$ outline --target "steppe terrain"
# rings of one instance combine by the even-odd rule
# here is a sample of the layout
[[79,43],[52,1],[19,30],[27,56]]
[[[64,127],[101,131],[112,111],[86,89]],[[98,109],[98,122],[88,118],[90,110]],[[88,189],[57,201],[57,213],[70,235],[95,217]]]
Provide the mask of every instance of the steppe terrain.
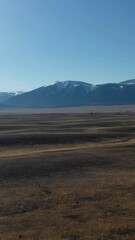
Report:
[[83,113],[57,113],[53,114],[49,113],[11,113],[7,114],[3,112],[0,115],[0,240],[15,240],[19,239],[30,240],[135,240],[135,113],[126,111],[124,112],[107,112]]

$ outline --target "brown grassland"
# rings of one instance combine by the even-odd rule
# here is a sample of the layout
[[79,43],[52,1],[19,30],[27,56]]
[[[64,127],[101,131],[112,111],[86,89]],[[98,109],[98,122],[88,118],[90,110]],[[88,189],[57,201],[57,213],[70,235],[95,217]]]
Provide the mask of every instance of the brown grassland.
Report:
[[0,240],[81,240],[131,240],[135,239],[135,113],[114,113],[105,112],[103,113],[94,113],[91,117],[91,113],[61,114],[42,113],[34,114],[12,114],[0,114]]

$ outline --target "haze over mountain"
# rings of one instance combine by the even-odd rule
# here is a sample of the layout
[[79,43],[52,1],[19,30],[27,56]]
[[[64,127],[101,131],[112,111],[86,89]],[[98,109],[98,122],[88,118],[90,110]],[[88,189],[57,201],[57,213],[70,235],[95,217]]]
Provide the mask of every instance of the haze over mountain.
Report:
[[34,90],[17,95],[10,95],[7,100],[3,102],[3,107],[20,107],[29,108],[27,107],[36,108],[46,108],[65,107],[78,106],[101,105],[114,105],[135,104],[135,79],[124,81],[118,83],[109,83],[105,84],[95,85],[81,81],[65,81],[55,82],[54,84],[47,86],[43,86]]

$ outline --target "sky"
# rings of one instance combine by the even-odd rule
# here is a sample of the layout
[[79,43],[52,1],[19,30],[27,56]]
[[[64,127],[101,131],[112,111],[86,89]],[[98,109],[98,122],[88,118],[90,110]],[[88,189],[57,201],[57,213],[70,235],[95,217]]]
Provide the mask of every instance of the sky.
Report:
[[124,80],[135,78],[135,0],[0,0],[0,91],[15,91],[17,90],[28,91],[41,86],[52,84],[56,81],[75,80],[85,81],[94,84],[98,84],[110,82],[118,82]]

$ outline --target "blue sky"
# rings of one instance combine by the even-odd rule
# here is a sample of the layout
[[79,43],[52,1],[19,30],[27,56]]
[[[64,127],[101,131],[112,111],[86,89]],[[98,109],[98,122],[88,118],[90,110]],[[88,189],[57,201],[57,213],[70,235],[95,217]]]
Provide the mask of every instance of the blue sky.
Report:
[[19,90],[26,91],[44,85],[49,85],[56,81],[73,80],[82,80],[93,84],[111,82],[117,82],[128,79],[135,78],[135,0],[0,0],[0,91]]

